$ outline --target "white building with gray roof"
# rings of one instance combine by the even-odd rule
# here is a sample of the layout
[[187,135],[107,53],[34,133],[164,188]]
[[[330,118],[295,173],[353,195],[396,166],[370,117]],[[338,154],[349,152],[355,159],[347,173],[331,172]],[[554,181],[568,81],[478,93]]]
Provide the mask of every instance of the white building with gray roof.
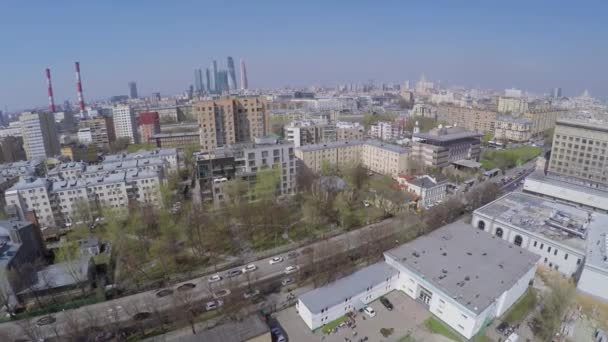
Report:
[[473,214],[473,225],[479,229],[483,230],[540,256],[542,265],[578,279],[577,289],[608,301],[608,219],[608,215],[583,209],[544,198],[537,197],[529,194],[513,192],[506,195],[476,210]]
[[399,290],[426,306],[432,313],[469,340],[495,318],[505,313],[525,292],[533,280],[539,256],[514,246],[505,241],[476,229],[462,222],[456,222],[384,253],[385,262],[370,266],[326,286],[309,292],[299,297],[297,309],[300,315],[311,329],[316,329],[350,311],[354,311],[393,290]]

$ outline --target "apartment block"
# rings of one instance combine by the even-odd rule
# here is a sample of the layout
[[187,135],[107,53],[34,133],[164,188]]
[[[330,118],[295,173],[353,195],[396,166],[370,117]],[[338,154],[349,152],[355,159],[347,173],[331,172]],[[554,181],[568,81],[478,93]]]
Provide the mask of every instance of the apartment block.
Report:
[[532,137],[532,122],[526,118],[520,118],[509,116],[501,116],[497,118],[495,125],[494,139],[500,141],[526,142]]
[[364,128],[359,123],[355,123],[343,122],[338,121],[336,124],[336,141],[343,141],[362,140],[365,135]]
[[494,133],[496,120],[498,116],[498,112],[490,110],[466,107],[462,107],[450,105],[444,105],[437,108],[436,116],[438,121],[464,128],[470,131],[487,133],[486,132]]
[[200,136],[199,132],[181,132],[177,133],[162,133],[154,134],[151,138],[151,142],[155,144],[159,148],[174,148],[183,149],[194,146],[199,146],[200,140]]
[[117,139],[122,138],[128,139],[129,143],[134,144],[139,143],[139,137],[137,129],[137,121],[134,109],[128,105],[115,105],[112,110],[113,114],[114,128],[115,134]]
[[158,112],[141,112],[138,116],[138,130],[139,138],[142,143],[150,143],[152,137],[156,134],[160,133],[160,121]]
[[215,149],[209,152],[201,152],[196,155],[197,173],[203,201],[219,205],[228,198],[223,187],[228,180],[243,179],[251,189],[255,184],[257,174],[261,171],[271,169],[279,169],[280,179],[277,195],[288,195],[296,193],[296,181],[297,167],[293,143],[281,143],[271,138],[256,138],[253,143],[242,143]]
[[332,142],[337,140],[337,129],[335,125],[326,123],[319,123],[308,120],[301,120],[299,121],[295,121],[284,127],[284,132],[285,140],[291,143],[296,147],[313,144]]
[[198,119],[200,138],[200,146],[203,151],[210,151],[217,147],[245,142],[251,142],[256,137],[264,137],[268,134],[267,107],[266,99],[263,97],[236,97],[232,96],[213,100],[194,102],[192,111],[194,116]]
[[528,102],[526,98],[518,97],[502,97],[502,96],[498,98],[497,109],[499,113],[508,113],[512,114],[521,113],[528,111]]
[[36,113],[26,112],[21,114],[19,118],[21,125],[21,134],[23,138],[23,145],[28,160],[39,158],[46,158],[59,154],[59,141],[54,118],[53,113]]
[[410,151],[406,148],[373,140],[356,140],[354,141],[340,141],[324,144],[319,144],[304,146],[296,149],[296,157],[307,167],[314,172],[320,172],[325,164],[333,165],[339,168],[343,168],[360,162],[365,167],[374,172],[389,175],[395,178],[402,173],[407,173],[411,172],[409,163]]
[[370,136],[385,141],[393,141],[401,139],[404,137],[404,131],[403,126],[399,125],[395,123],[387,122],[379,122],[375,124],[370,126]]

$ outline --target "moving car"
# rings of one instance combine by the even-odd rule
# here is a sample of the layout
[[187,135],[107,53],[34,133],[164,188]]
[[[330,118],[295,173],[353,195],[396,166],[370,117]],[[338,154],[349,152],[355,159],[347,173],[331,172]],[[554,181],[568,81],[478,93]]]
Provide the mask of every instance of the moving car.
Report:
[[271,265],[283,262],[283,257],[273,257],[273,258],[269,260],[269,264],[271,264]]
[[284,273],[286,274],[290,274],[296,272],[298,270],[298,266],[288,266],[287,268],[286,266]]
[[246,266],[241,270],[242,272],[243,273],[252,272],[256,270],[257,270],[257,266],[254,264],[250,264]]
[[388,311],[392,311],[394,307],[392,303],[385,297],[381,297],[380,300],[380,301],[385,307]]
[[228,278],[232,278],[240,275],[243,272],[239,269],[234,269],[227,272],[226,275]]
[[222,277],[218,274],[214,274],[216,275],[213,275],[208,278],[208,282],[211,283],[213,283],[218,282],[222,280]]
[[214,310],[222,306],[223,305],[223,301],[221,300],[213,300],[206,303],[206,310],[209,311]]
[[371,318],[375,317],[376,315],[376,313],[374,309],[369,306],[366,306],[363,311],[364,311],[365,315],[366,314]]

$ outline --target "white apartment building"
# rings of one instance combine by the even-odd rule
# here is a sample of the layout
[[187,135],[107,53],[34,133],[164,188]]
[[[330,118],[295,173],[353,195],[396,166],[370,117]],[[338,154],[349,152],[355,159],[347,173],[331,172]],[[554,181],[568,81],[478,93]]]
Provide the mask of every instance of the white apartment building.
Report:
[[139,141],[137,126],[137,121],[134,110],[131,106],[127,105],[118,105],[113,107],[113,115],[114,129],[116,138],[128,138],[131,144],[135,144],[140,142]]
[[404,138],[404,132],[403,128],[396,124],[388,122],[379,122],[370,126],[370,136],[381,140],[388,141],[395,141]]
[[310,329],[314,330],[348,313],[359,309],[391,291],[398,290],[425,305],[429,311],[467,339],[471,338],[495,318],[503,314],[525,293],[534,277],[538,256],[528,252],[512,248],[508,242],[493,237],[461,222],[456,222],[384,253],[385,262],[369,266],[349,276],[300,296],[296,307],[299,314]]
[[59,154],[59,142],[54,119],[52,113],[36,113],[26,112],[21,114],[19,118],[21,125],[21,133],[23,140],[24,149],[28,160],[39,158],[47,158]]
[[81,143],[88,144],[93,143],[93,133],[91,128],[80,128],[77,133],[77,137],[79,142]]
[[586,210],[523,193],[510,193],[475,211],[472,220],[474,226],[540,256],[543,265],[567,276],[581,273],[577,289],[608,301],[608,239],[608,215]]
[[337,140],[337,133],[335,125],[326,123],[320,123],[310,120],[300,120],[292,122],[288,125],[284,127],[285,140],[288,142],[293,143],[295,147],[299,147],[305,145],[330,142]]
[[63,163],[59,164],[52,169],[47,172],[47,176],[52,179],[71,180],[76,180],[80,178],[84,173],[87,167],[87,164],[83,162],[71,162],[67,163]]
[[[89,213],[91,209],[91,198],[90,198],[86,180],[78,180],[73,179],[69,180],[61,180],[52,182],[50,193],[54,206],[54,212],[57,225],[61,226],[74,223],[75,219],[73,216],[76,210],[77,211],[87,210]],[[84,217],[85,213],[80,212],[78,215],[84,215],[80,217]]]
[[[104,165],[117,162],[123,162],[133,160],[137,160],[139,165],[154,164],[156,160],[161,160],[168,163],[168,173],[174,173],[179,171],[182,162],[177,148],[166,148],[164,149],[158,149],[147,151],[142,150],[137,152],[109,155],[105,157],[101,164]],[[145,162],[149,160],[149,164]]]
[[25,213],[29,211],[35,211],[41,227],[51,227],[55,226],[55,220],[53,212],[53,205],[51,195],[50,197],[51,182],[45,178],[28,177],[24,177],[5,192],[6,212],[14,214],[22,220],[25,218]]

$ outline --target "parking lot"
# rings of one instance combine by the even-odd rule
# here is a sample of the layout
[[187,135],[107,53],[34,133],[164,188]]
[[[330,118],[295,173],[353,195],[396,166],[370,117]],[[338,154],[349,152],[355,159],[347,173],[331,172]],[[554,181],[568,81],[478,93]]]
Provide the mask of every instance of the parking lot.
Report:
[[[326,335],[318,329],[315,333],[311,332],[297,313],[294,306],[277,313],[277,320],[285,332],[289,341],[312,341],[345,342],[345,338],[349,339],[354,342],[358,341],[362,338],[368,337],[368,341],[398,341],[409,333],[419,341],[447,341],[441,336],[428,334],[422,324],[431,314],[419,303],[413,300],[403,293],[398,291],[394,291],[385,296],[390,300],[394,307],[393,311],[389,311],[377,300],[369,304],[376,312],[376,316],[372,319],[362,313],[357,313],[355,318],[356,326],[353,330],[347,327],[339,328],[337,333]],[[385,337],[379,331],[383,329],[393,329],[391,336]]]

